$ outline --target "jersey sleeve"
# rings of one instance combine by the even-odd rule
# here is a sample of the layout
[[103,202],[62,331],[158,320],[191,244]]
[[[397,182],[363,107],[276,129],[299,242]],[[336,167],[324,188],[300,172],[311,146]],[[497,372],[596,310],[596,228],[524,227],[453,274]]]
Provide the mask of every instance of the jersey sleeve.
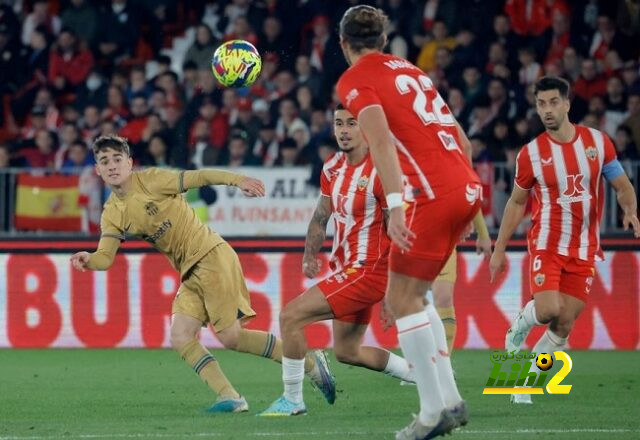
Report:
[[119,220],[119,216],[116,210],[110,205],[105,205],[104,209],[101,216],[101,237],[108,237],[115,238],[121,241],[125,241],[124,231],[124,227]]
[[140,173],[139,176],[143,187],[152,194],[169,195],[173,195],[181,193],[185,191],[184,180],[184,171],[178,171],[152,167]]
[[527,148],[525,146],[518,154],[516,160],[516,172],[514,181],[517,186],[525,190],[531,189],[534,183],[535,179],[530,159]]
[[357,118],[363,109],[372,105],[380,105],[381,101],[375,89],[371,86],[360,81],[355,81],[353,72],[347,72],[340,80],[337,87],[338,96],[344,107]]
[[617,159],[617,154],[614,145],[609,136],[603,133],[604,143],[604,160],[603,165],[605,165],[613,160]]
[[330,183],[329,179],[326,174],[324,168],[320,174],[320,185],[321,195],[323,196],[330,197],[331,194]]

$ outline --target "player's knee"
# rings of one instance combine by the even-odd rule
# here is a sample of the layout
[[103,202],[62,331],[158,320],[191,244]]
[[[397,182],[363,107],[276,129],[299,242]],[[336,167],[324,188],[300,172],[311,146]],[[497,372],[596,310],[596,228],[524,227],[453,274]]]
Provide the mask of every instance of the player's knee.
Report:
[[195,338],[194,334],[186,329],[177,328],[172,326],[170,336],[170,341],[172,348],[176,350],[180,350],[184,346]]
[[547,301],[543,303],[536,303],[536,313],[540,321],[544,323],[549,321],[556,320],[561,316],[562,308],[560,301]]
[[236,350],[238,345],[239,333],[235,328],[230,328],[224,330],[217,333],[217,338],[225,348],[232,350]]
[[297,329],[299,320],[299,315],[297,307],[292,303],[290,303],[281,311],[279,319],[281,332],[285,332],[294,331]]
[[552,331],[558,336],[562,338],[568,337],[573,327],[575,320],[571,318],[562,318],[557,320],[550,326]]

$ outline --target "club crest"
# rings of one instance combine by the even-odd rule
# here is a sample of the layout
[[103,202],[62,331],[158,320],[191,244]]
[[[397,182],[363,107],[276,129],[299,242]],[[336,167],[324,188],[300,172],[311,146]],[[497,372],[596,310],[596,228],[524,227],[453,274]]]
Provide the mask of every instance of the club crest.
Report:
[[540,287],[541,286],[542,286],[545,280],[545,275],[541,273],[539,273],[535,275],[534,280],[535,284]]
[[597,158],[597,150],[595,147],[591,146],[590,146],[585,149],[585,153],[588,158],[593,161],[594,160]]
[[369,181],[369,180],[368,176],[363,176],[362,178],[361,176],[357,183],[357,189],[361,191],[365,189]]

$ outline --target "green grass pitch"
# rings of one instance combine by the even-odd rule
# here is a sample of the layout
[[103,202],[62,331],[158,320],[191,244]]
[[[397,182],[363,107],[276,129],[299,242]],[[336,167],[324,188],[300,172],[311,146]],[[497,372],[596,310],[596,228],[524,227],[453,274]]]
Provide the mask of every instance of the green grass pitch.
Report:
[[[201,410],[215,398],[191,370],[171,350],[0,350],[0,440],[65,438],[74,439],[218,438],[223,439],[268,438],[299,439],[364,439],[393,438],[394,431],[408,424],[412,413],[417,411],[417,395],[414,386],[400,386],[398,381],[381,374],[339,364],[332,358],[332,368],[337,377],[339,393],[335,406],[326,405],[320,394],[305,384],[305,400],[310,414],[306,416],[279,419],[264,419],[254,416],[282,393],[280,366],[265,359],[219,350],[214,351],[227,375],[250,404],[250,413],[240,414],[208,415]],[[510,405],[507,396],[482,396],[482,390],[491,368],[488,351],[456,351],[452,357],[461,392],[470,405],[471,421],[467,427],[454,433],[454,437],[480,439],[547,438],[558,439],[640,439],[640,352],[569,352],[573,360],[573,369],[564,383],[574,385],[570,394],[534,396],[534,405]]]

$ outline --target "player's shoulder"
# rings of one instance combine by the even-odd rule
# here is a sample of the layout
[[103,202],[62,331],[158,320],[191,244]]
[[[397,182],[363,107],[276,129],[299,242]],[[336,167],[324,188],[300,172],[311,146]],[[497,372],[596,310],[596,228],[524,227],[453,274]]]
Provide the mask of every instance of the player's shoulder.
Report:
[[340,151],[333,153],[328,156],[323,164],[323,172],[329,171],[340,166],[344,160],[345,160],[346,156],[344,152]]
[[118,218],[120,218],[124,210],[124,204],[120,202],[116,195],[112,192],[104,203],[103,208],[101,215],[102,219],[109,219],[113,221]]

